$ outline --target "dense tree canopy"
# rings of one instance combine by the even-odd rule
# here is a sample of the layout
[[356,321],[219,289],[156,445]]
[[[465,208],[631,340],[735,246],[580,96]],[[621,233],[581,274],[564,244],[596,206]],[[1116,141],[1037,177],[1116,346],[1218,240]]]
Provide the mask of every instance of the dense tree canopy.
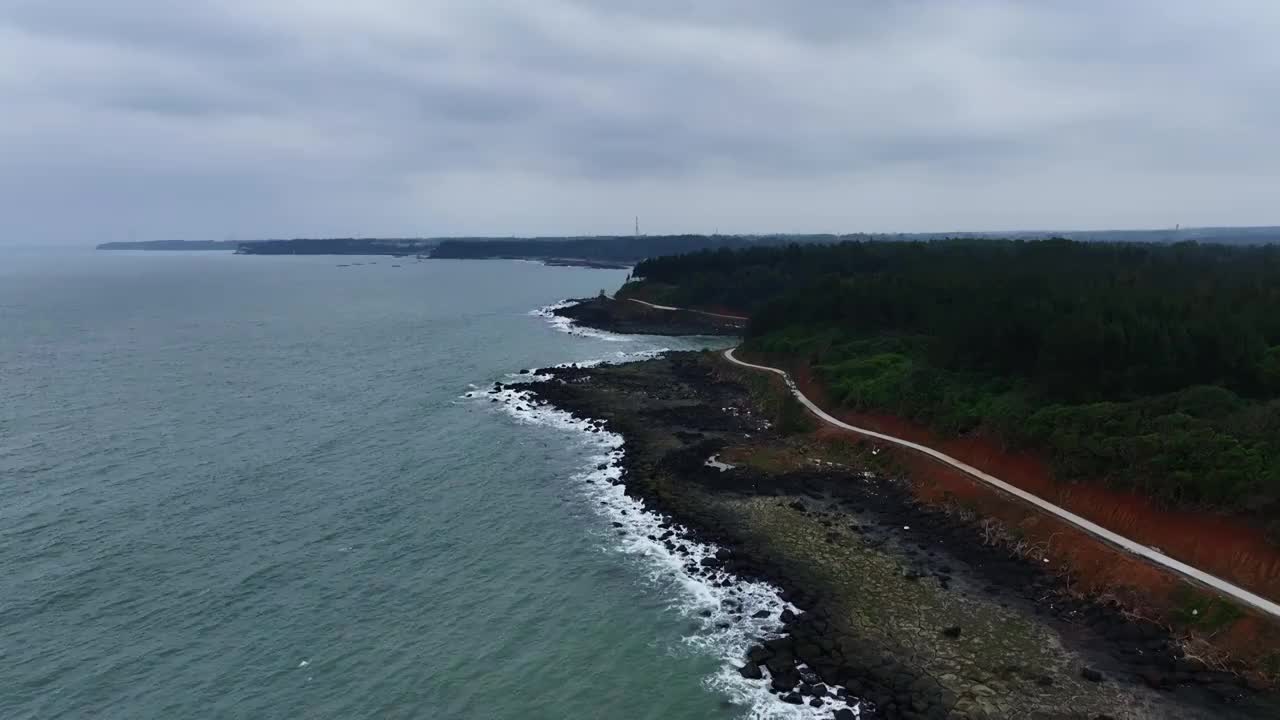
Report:
[[791,353],[815,364],[836,399],[852,407],[892,411],[956,433],[982,428],[1013,444],[1047,450],[1061,477],[1099,479],[1144,491],[1173,504],[1280,514],[1280,248],[1189,244],[1163,245],[1081,243],[1064,240],[1022,242],[966,240],[919,243],[872,242],[706,252],[644,261],[634,271],[643,280],[626,289],[670,304],[735,308],[752,314],[747,343],[759,349]]

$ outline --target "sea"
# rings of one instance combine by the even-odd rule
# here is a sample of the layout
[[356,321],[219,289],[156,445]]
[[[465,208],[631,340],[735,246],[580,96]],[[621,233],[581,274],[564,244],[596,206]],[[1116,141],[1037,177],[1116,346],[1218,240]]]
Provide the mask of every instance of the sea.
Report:
[[574,327],[545,310],[562,300],[616,289],[627,272],[518,262],[0,248],[0,718],[456,718],[462,720],[566,718],[831,718],[833,709],[785,705],[735,671],[744,651],[777,622],[749,615],[787,608],[770,586],[741,580],[720,588],[682,571],[684,562],[648,538],[660,518],[608,483],[625,448],[617,435],[587,432],[583,421],[529,402],[517,387],[494,395],[492,385],[530,380],[525,370],[560,364],[621,362],[666,351],[724,346],[724,339],[621,336]]

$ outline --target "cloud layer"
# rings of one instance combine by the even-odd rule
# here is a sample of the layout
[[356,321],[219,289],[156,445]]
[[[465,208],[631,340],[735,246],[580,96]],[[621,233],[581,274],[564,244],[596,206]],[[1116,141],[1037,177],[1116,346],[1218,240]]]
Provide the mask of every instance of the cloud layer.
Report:
[[626,232],[637,213],[649,232],[854,231],[1113,227],[1275,223],[1280,97],[1273,88],[1280,73],[1280,5],[1268,2],[1137,1],[943,2],[716,0],[541,0],[521,4],[488,0],[183,0],[0,0],[0,226],[6,241],[77,242],[129,239],[371,234],[576,234]]

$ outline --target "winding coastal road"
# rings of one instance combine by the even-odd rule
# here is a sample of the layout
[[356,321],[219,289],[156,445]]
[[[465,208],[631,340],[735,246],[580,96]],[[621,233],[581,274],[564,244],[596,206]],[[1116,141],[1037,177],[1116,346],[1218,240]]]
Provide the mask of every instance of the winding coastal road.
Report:
[[659,305],[632,298],[629,298],[630,301],[650,308],[665,311],[680,311],[689,312],[710,317],[746,322],[749,318],[742,316],[714,313],[706,311]]
[[[1256,609],[1275,618],[1280,618],[1280,605],[1222,579],[1166,555],[1151,547],[1122,536],[1040,497],[1014,486],[957,459],[930,447],[901,438],[848,424],[830,415],[801,392],[788,373],[780,369],[746,362],[735,358],[733,349],[724,351],[724,357],[733,364],[751,369],[780,375],[796,399],[815,416],[827,424],[868,437],[910,449],[956,469],[975,479],[1032,505],[1116,547],[1176,573],[1189,580]],[[632,302],[662,311],[687,311],[711,317],[746,322],[747,317],[659,305],[632,298]]]
[[1112,545],[1176,573],[1191,581],[1211,589],[1273,617],[1280,618],[1280,605],[1228,582],[1168,556],[1152,548],[1122,536],[1050,502],[1003,481],[959,460],[932,448],[900,438],[845,423],[827,413],[802,393],[789,374],[780,369],[746,362],[735,358],[733,349],[724,351],[724,357],[736,365],[781,376],[792,394],[816,417],[833,426],[882,441],[904,447],[931,457],[1007,494],[1012,495],[1093,535]]
[[[746,362],[735,358],[733,349],[724,351],[724,357],[733,364],[755,370],[772,373],[782,377],[790,391],[814,416],[831,425],[851,432],[910,449],[963,472],[975,479],[1032,505],[1116,547],[1176,573],[1191,581],[1251,607],[1275,618],[1280,618],[1280,604],[1274,602],[1164,554],[1153,548],[1120,535],[1046,500],[1012,485],[944,453],[921,444],[843,422],[827,413],[801,392],[788,373],[780,369]],[[632,298],[631,302],[661,311],[686,311],[717,318],[746,322],[747,317],[659,305]]]

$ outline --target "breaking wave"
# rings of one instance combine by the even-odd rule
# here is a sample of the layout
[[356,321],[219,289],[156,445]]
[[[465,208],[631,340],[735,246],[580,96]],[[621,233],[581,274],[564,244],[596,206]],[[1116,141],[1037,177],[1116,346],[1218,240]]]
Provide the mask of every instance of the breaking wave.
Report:
[[[804,718],[830,720],[836,710],[847,709],[860,717],[860,705],[829,696],[821,700],[822,706],[784,704],[770,692],[770,677],[766,667],[762,681],[744,678],[738,670],[750,646],[783,634],[780,616],[785,609],[797,613],[802,611],[781,598],[779,589],[765,582],[744,579],[716,567],[702,565],[722,548],[693,539],[687,528],[645,506],[643,502],[626,494],[620,465],[625,453],[623,437],[608,431],[600,421],[578,418],[537,398],[516,384],[485,391],[472,390],[464,398],[498,400],[497,406],[520,423],[542,425],[573,434],[588,448],[587,462],[570,479],[599,516],[614,529],[610,549],[639,558],[652,583],[679,588],[672,607],[699,629],[683,639],[692,649],[720,658],[720,668],[703,682],[710,690],[720,693],[745,710],[744,717],[753,720],[794,720]],[[629,361],[660,355],[662,350],[643,353],[618,353],[618,357],[575,364],[579,367]],[[541,380],[550,377],[529,372],[513,376],[523,380]]]

